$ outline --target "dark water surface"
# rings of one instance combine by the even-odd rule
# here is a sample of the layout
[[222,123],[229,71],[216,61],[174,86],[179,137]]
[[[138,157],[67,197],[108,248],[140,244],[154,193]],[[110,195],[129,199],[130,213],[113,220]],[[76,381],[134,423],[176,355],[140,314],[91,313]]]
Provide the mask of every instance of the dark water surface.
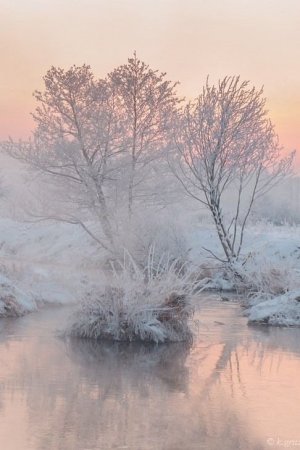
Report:
[[57,330],[62,328],[70,311],[66,308],[49,309],[18,319],[0,320],[0,450],[27,450],[128,449],[132,450],[155,449],[181,450],[188,449],[241,449],[300,448],[300,329],[260,328],[248,327],[238,305],[219,302],[215,296],[202,298],[196,316],[199,321],[199,333],[192,346],[177,344],[154,346],[99,343],[59,338]]

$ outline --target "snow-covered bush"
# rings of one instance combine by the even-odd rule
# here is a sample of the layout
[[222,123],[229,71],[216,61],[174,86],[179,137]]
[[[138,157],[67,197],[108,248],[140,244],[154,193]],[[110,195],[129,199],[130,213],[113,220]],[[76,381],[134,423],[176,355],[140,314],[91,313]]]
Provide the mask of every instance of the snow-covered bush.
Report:
[[168,257],[161,258],[156,264],[153,252],[149,252],[146,270],[141,269],[127,253],[123,263],[120,267],[114,268],[111,283],[100,291],[93,291],[88,298],[84,300],[80,308],[76,313],[72,323],[69,328],[68,333],[78,337],[98,339],[107,339],[119,341],[134,341],[138,340],[159,343],[166,342],[189,341],[192,337],[189,320],[193,312],[191,301],[197,287],[197,282],[192,281],[190,272],[184,264],[179,266],[177,260],[171,262]]
[[261,254],[251,254],[242,266],[237,267],[237,272],[242,276],[242,282],[248,290],[260,295],[269,295],[273,296],[282,294],[290,290],[300,287],[300,283],[298,271],[295,261],[292,257],[286,258],[279,254],[270,256],[266,256]]
[[38,307],[35,302],[28,294],[17,288],[11,280],[4,275],[0,274],[0,317],[17,317],[34,310]]
[[255,323],[282,326],[300,326],[300,289],[299,291],[290,292],[259,303],[253,306],[245,313],[249,315],[249,323]]

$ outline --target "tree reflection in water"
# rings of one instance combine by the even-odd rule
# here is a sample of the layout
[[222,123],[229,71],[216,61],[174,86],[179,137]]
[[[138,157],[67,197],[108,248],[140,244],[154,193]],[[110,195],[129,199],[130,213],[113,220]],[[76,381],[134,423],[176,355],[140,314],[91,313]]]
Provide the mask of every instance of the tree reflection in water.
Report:
[[[270,330],[246,327],[244,318],[238,317],[235,310],[211,303],[209,311],[202,310],[201,315],[205,326],[201,327],[198,337],[192,346],[180,343],[162,345],[114,343],[55,337],[54,331],[57,325],[59,312],[44,311],[34,316],[15,321],[15,328],[9,325],[9,336],[0,340],[0,374],[2,407],[0,411],[0,448],[17,448],[15,428],[22,441],[22,450],[59,449],[67,450],[123,448],[136,449],[237,449],[247,450],[266,448],[265,434],[259,432],[256,418],[261,409],[259,394],[263,382],[267,385],[271,373],[276,382],[282,356],[286,366],[288,357],[300,368],[298,341],[300,330]],[[270,415],[269,429],[276,435],[277,431],[274,415]],[[275,409],[273,398],[268,398],[265,408]],[[224,326],[214,322],[217,313]],[[283,385],[277,382],[279,396]],[[296,426],[298,419],[296,414],[294,421],[290,422]],[[1,436],[6,436],[6,446]]]

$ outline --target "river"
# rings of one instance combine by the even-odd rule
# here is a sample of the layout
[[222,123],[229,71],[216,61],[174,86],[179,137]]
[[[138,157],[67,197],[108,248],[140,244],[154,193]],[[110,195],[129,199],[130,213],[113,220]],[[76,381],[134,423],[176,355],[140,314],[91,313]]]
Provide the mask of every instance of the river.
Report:
[[219,301],[217,296],[209,295],[201,297],[196,313],[197,333],[192,347],[185,344],[154,345],[110,343],[101,343],[60,337],[70,312],[70,307],[61,307],[45,309],[18,319],[0,319],[0,450],[60,450],[121,449],[140,450],[241,449],[300,448],[300,328],[249,327],[238,304]]

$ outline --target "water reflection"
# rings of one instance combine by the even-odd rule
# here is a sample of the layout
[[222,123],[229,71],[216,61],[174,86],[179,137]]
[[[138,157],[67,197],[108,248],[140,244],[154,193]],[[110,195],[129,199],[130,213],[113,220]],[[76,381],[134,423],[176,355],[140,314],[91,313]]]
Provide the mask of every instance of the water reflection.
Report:
[[272,329],[247,327],[244,318],[240,316],[238,308],[210,300],[202,302],[199,317],[201,324],[198,337],[192,347],[184,344],[160,345],[123,344],[58,338],[56,332],[58,323],[62,326],[63,317],[67,317],[67,310],[62,309],[45,311],[19,320],[0,322],[0,448],[7,450],[47,449],[64,450],[125,448],[132,449],[244,449],[266,449],[268,438],[298,439],[300,389],[297,382],[300,366],[299,338],[300,329]]
[[167,390],[171,391],[186,393],[188,388],[188,376],[189,372],[185,364],[190,348],[190,344],[184,343],[178,343],[159,345],[136,343],[100,342],[89,340],[84,340],[71,338],[65,341],[69,356],[74,363],[82,365],[84,373],[89,373],[89,380],[93,380],[100,384],[108,382],[111,386],[108,390],[115,395],[119,393],[125,387],[121,384],[126,381],[127,387],[132,388],[139,389],[143,395],[146,385],[157,383],[164,383]]

